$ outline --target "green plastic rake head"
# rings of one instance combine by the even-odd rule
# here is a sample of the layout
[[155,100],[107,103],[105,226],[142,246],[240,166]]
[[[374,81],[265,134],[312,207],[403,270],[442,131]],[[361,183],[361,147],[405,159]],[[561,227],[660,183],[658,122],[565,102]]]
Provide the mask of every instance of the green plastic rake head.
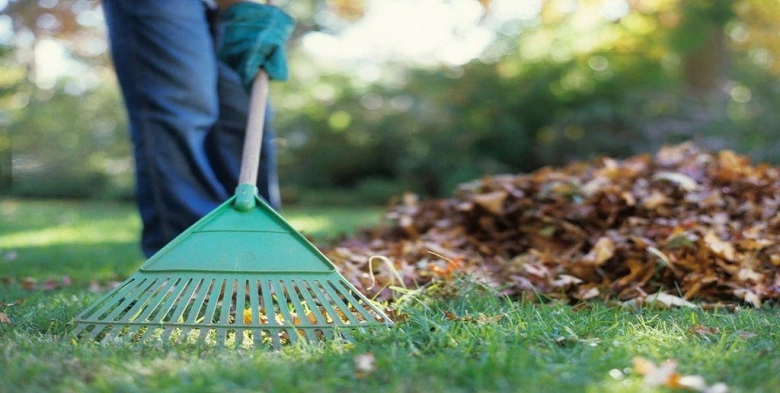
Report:
[[[255,159],[254,174],[242,167],[240,184],[234,196],[192,226],[143,264],[136,273],[75,317],[76,334],[99,340],[119,338],[137,341],[156,340],[182,342],[204,342],[219,345],[279,347],[299,340],[312,341],[351,337],[350,330],[389,326],[393,324],[383,312],[342,277],[327,258],[258,197],[255,185],[257,158],[247,158],[247,150],[259,153],[259,141],[249,141],[257,133],[248,131],[243,164]],[[253,108],[265,105],[263,86],[256,82],[253,91]],[[256,103],[255,94],[259,89],[262,102]],[[250,110],[250,125],[253,121],[254,110]]]

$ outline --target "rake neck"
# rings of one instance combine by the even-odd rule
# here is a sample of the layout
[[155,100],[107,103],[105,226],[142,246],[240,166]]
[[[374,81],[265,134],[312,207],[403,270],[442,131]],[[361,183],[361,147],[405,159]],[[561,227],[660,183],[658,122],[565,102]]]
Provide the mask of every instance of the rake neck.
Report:
[[239,184],[236,190],[235,207],[240,211],[251,211],[256,205],[255,196],[257,192],[256,186],[261,152],[263,132],[269,85],[269,76],[264,70],[260,70],[253,83],[250,98],[248,118],[243,150],[242,160],[239,177]]

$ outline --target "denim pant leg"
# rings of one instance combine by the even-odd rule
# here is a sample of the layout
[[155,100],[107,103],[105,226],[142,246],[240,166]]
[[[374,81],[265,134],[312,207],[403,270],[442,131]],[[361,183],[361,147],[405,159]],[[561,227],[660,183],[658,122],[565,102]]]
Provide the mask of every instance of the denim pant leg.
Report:
[[[129,115],[136,168],[137,201],[143,223],[142,246],[145,255],[151,256],[180,233],[232,195],[235,187],[241,144],[246,118],[246,109],[230,114],[224,113],[223,107],[236,107],[247,104],[247,94],[242,90],[221,94],[225,85],[222,75],[229,70],[220,71],[206,8],[200,0],[105,0],[103,4],[114,63]],[[264,174],[259,187],[268,194],[268,180],[276,177]]]

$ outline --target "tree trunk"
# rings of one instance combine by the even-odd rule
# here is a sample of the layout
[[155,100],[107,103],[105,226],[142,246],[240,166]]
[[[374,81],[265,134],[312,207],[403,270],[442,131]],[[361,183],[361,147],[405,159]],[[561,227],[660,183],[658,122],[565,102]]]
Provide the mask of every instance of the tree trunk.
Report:
[[13,178],[12,165],[12,151],[11,136],[7,129],[4,133],[0,133],[0,195],[10,193]]
[[702,47],[686,55],[684,59],[684,74],[687,90],[692,94],[701,98],[712,97],[722,93],[722,89],[726,81],[726,70],[728,59],[728,53],[726,45],[726,38],[722,26],[714,26],[710,33],[707,41]]

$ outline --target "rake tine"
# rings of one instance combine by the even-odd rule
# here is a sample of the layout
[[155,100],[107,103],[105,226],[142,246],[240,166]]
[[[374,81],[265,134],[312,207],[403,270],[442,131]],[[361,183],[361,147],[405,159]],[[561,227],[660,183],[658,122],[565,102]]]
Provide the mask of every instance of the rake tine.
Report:
[[198,294],[189,311],[185,323],[188,324],[194,324],[196,321],[210,288],[213,286],[216,280],[213,279],[207,282],[206,279],[202,279],[197,288]]
[[281,331],[274,333],[272,330],[271,335],[270,333],[273,348],[277,350],[281,348],[281,341],[279,336],[282,330]]
[[351,324],[358,325],[361,323],[354,315],[346,304],[342,302],[341,298],[335,293],[331,282],[327,281],[326,283],[320,283],[320,285],[332,300],[332,303],[336,305],[339,309],[343,310],[342,314]]
[[[139,335],[141,330],[144,327],[141,325],[133,325],[128,327],[127,331],[124,332],[120,334],[123,337],[128,341],[132,341],[136,340],[136,336]],[[137,341],[141,341],[143,337],[141,334],[140,336],[138,336]]]
[[89,337],[90,340],[95,340],[96,337],[107,328],[110,328],[110,325],[95,325],[95,328],[90,332]]
[[279,324],[276,319],[276,315],[273,304],[271,285],[270,281],[266,283],[269,285],[262,284],[262,291],[265,308],[267,323],[270,326],[278,326]]
[[226,325],[229,321],[230,311],[232,304],[232,293],[235,286],[236,280],[229,280],[225,283],[222,301],[222,305],[220,315],[219,323],[222,325]]
[[257,289],[259,284],[253,280],[249,280],[249,299],[251,314],[251,319],[250,324],[256,325],[260,325],[260,320],[259,295]]
[[[168,300],[160,299],[165,301],[157,310],[157,312],[153,314],[153,319],[161,323],[166,322],[165,318],[170,312],[173,308],[174,303],[177,301],[181,294],[187,287],[190,281],[186,279],[179,279],[170,289],[166,295]],[[152,316],[150,314],[150,319]]]
[[138,295],[149,290],[151,288],[157,283],[158,279],[153,279],[151,280],[147,280],[137,287],[137,291],[135,290],[127,294],[127,296],[122,300],[120,304],[116,305],[112,312],[102,319],[105,321],[114,322],[126,315],[132,315],[140,310],[144,303],[138,299]]
[[125,294],[143,283],[147,279],[143,279],[139,284],[135,278],[131,278],[121,286],[112,291],[110,291],[103,296],[90,307],[86,309],[77,316],[76,319],[86,319],[90,316],[103,314],[108,311],[113,303],[108,301],[110,299],[114,297],[122,298]]
[[201,330],[199,340],[202,341],[205,339],[208,333],[211,328],[207,326],[214,324],[213,318],[217,307],[217,303],[220,296],[225,283],[224,281],[218,281],[216,279],[210,289],[211,290],[211,294],[203,316],[203,323],[207,325]]
[[102,339],[102,341],[112,341],[122,337],[124,333],[122,333],[126,326],[120,325],[106,325],[112,329],[107,329],[105,336]]
[[297,315],[298,315],[302,326],[310,324],[310,322],[302,304],[296,292],[296,287],[291,280],[284,280],[283,283],[287,290],[288,295],[290,298],[290,302],[292,303]]
[[298,329],[295,328],[293,328],[288,331],[288,339],[291,345],[293,345],[297,343],[299,338],[300,333],[299,333]]
[[[119,298],[115,301],[107,301],[104,306],[100,308],[97,312],[92,313],[91,317],[98,318],[108,313],[109,313],[103,320],[114,320],[118,314],[132,305],[134,301],[135,296],[132,296],[138,291],[142,292],[143,291],[153,284],[153,280],[144,279],[132,286],[123,287],[121,293],[116,293],[116,297],[111,300]],[[114,295],[109,294],[105,296],[106,301]]]
[[318,303],[313,300],[311,296],[311,289],[310,289],[307,281],[301,280],[298,286],[302,295],[306,301],[311,313],[314,315],[318,323],[323,325],[327,323],[327,319],[320,311],[318,307],[317,308]]
[[[224,326],[228,324],[229,320],[230,313],[230,309],[232,305],[232,295],[236,284],[236,280],[232,279],[227,282],[223,293],[222,304],[222,308],[220,313],[220,317],[219,324]],[[227,341],[228,329],[226,328],[220,328],[217,335],[218,345],[222,345]]]
[[315,290],[315,294],[320,301],[321,299],[321,304],[323,307],[331,317],[333,321],[333,324],[338,325],[343,324],[341,317],[337,311],[333,308],[324,289],[319,281],[315,281],[315,285],[313,286]]
[[284,320],[284,325],[290,326],[294,326],[294,320],[292,316],[289,311],[288,302],[284,295],[284,292],[277,282],[271,281],[270,283],[276,296],[277,303],[279,307],[281,313]]
[[73,331],[73,335],[77,337],[81,334],[81,332],[85,330],[87,327],[92,326],[92,325],[81,323],[78,324],[77,323]]
[[227,339],[227,333],[228,333],[226,328],[219,327],[215,328],[214,327],[215,333],[215,340],[216,348],[222,348],[225,346]]
[[[249,280],[249,286],[250,290],[249,291],[250,302],[251,318],[250,324],[256,326],[260,325],[259,296],[257,289],[260,284],[254,280]],[[253,329],[252,332],[253,345],[256,347],[260,347],[262,340],[262,334],[261,330],[257,329]]]
[[253,329],[252,332],[252,338],[253,344],[255,348],[259,348],[263,346],[263,334],[264,330],[259,328],[257,329]]
[[[181,293],[179,297],[182,301],[179,302],[178,306],[174,309],[170,319],[174,324],[181,318],[189,303],[189,300],[202,281],[202,280],[194,278],[189,278],[185,284],[186,290]],[[167,341],[175,329],[175,325],[169,325],[164,332],[162,337],[163,341]]]
[[[361,316],[363,316],[366,322],[373,320],[377,320],[377,317],[381,317],[381,312],[374,307],[369,300],[360,298],[359,294],[355,293],[352,289],[346,287],[345,283],[340,282],[341,286],[333,284],[332,285],[336,290],[339,293],[348,301]],[[363,306],[365,303],[376,315],[371,315]]]
[[339,334],[344,340],[349,341],[354,341],[354,337],[346,330],[348,329],[343,329],[338,331]]
[[214,285],[210,288],[211,292],[203,317],[203,322],[207,324],[215,324],[214,318],[220,296],[222,292],[225,285],[224,279],[214,283]]
[[178,280],[171,279],[169,280],[165,280],[155,293],[153,297],[148,298],[148,301],[145,302],[145,306],[143,310],[140,315],[136,318],[131,317],[131,321],[148,321],[148,319],[157,309],[160,303],[164,300],[166,296],[173,287],[177,284]]
[[[243,326],[247,325],[244,320],[245,300],[246,295],[244,292],[247,287],[247,283],[248,283],[246,279],[241,279],[237,287],[236,294],[235,317],[235,324],[243,327]],[[239,331],[238,329],[236,333],[235,347],[237,348],[243,344],[244,338],[244,333],[245,331],[242,327]]]

